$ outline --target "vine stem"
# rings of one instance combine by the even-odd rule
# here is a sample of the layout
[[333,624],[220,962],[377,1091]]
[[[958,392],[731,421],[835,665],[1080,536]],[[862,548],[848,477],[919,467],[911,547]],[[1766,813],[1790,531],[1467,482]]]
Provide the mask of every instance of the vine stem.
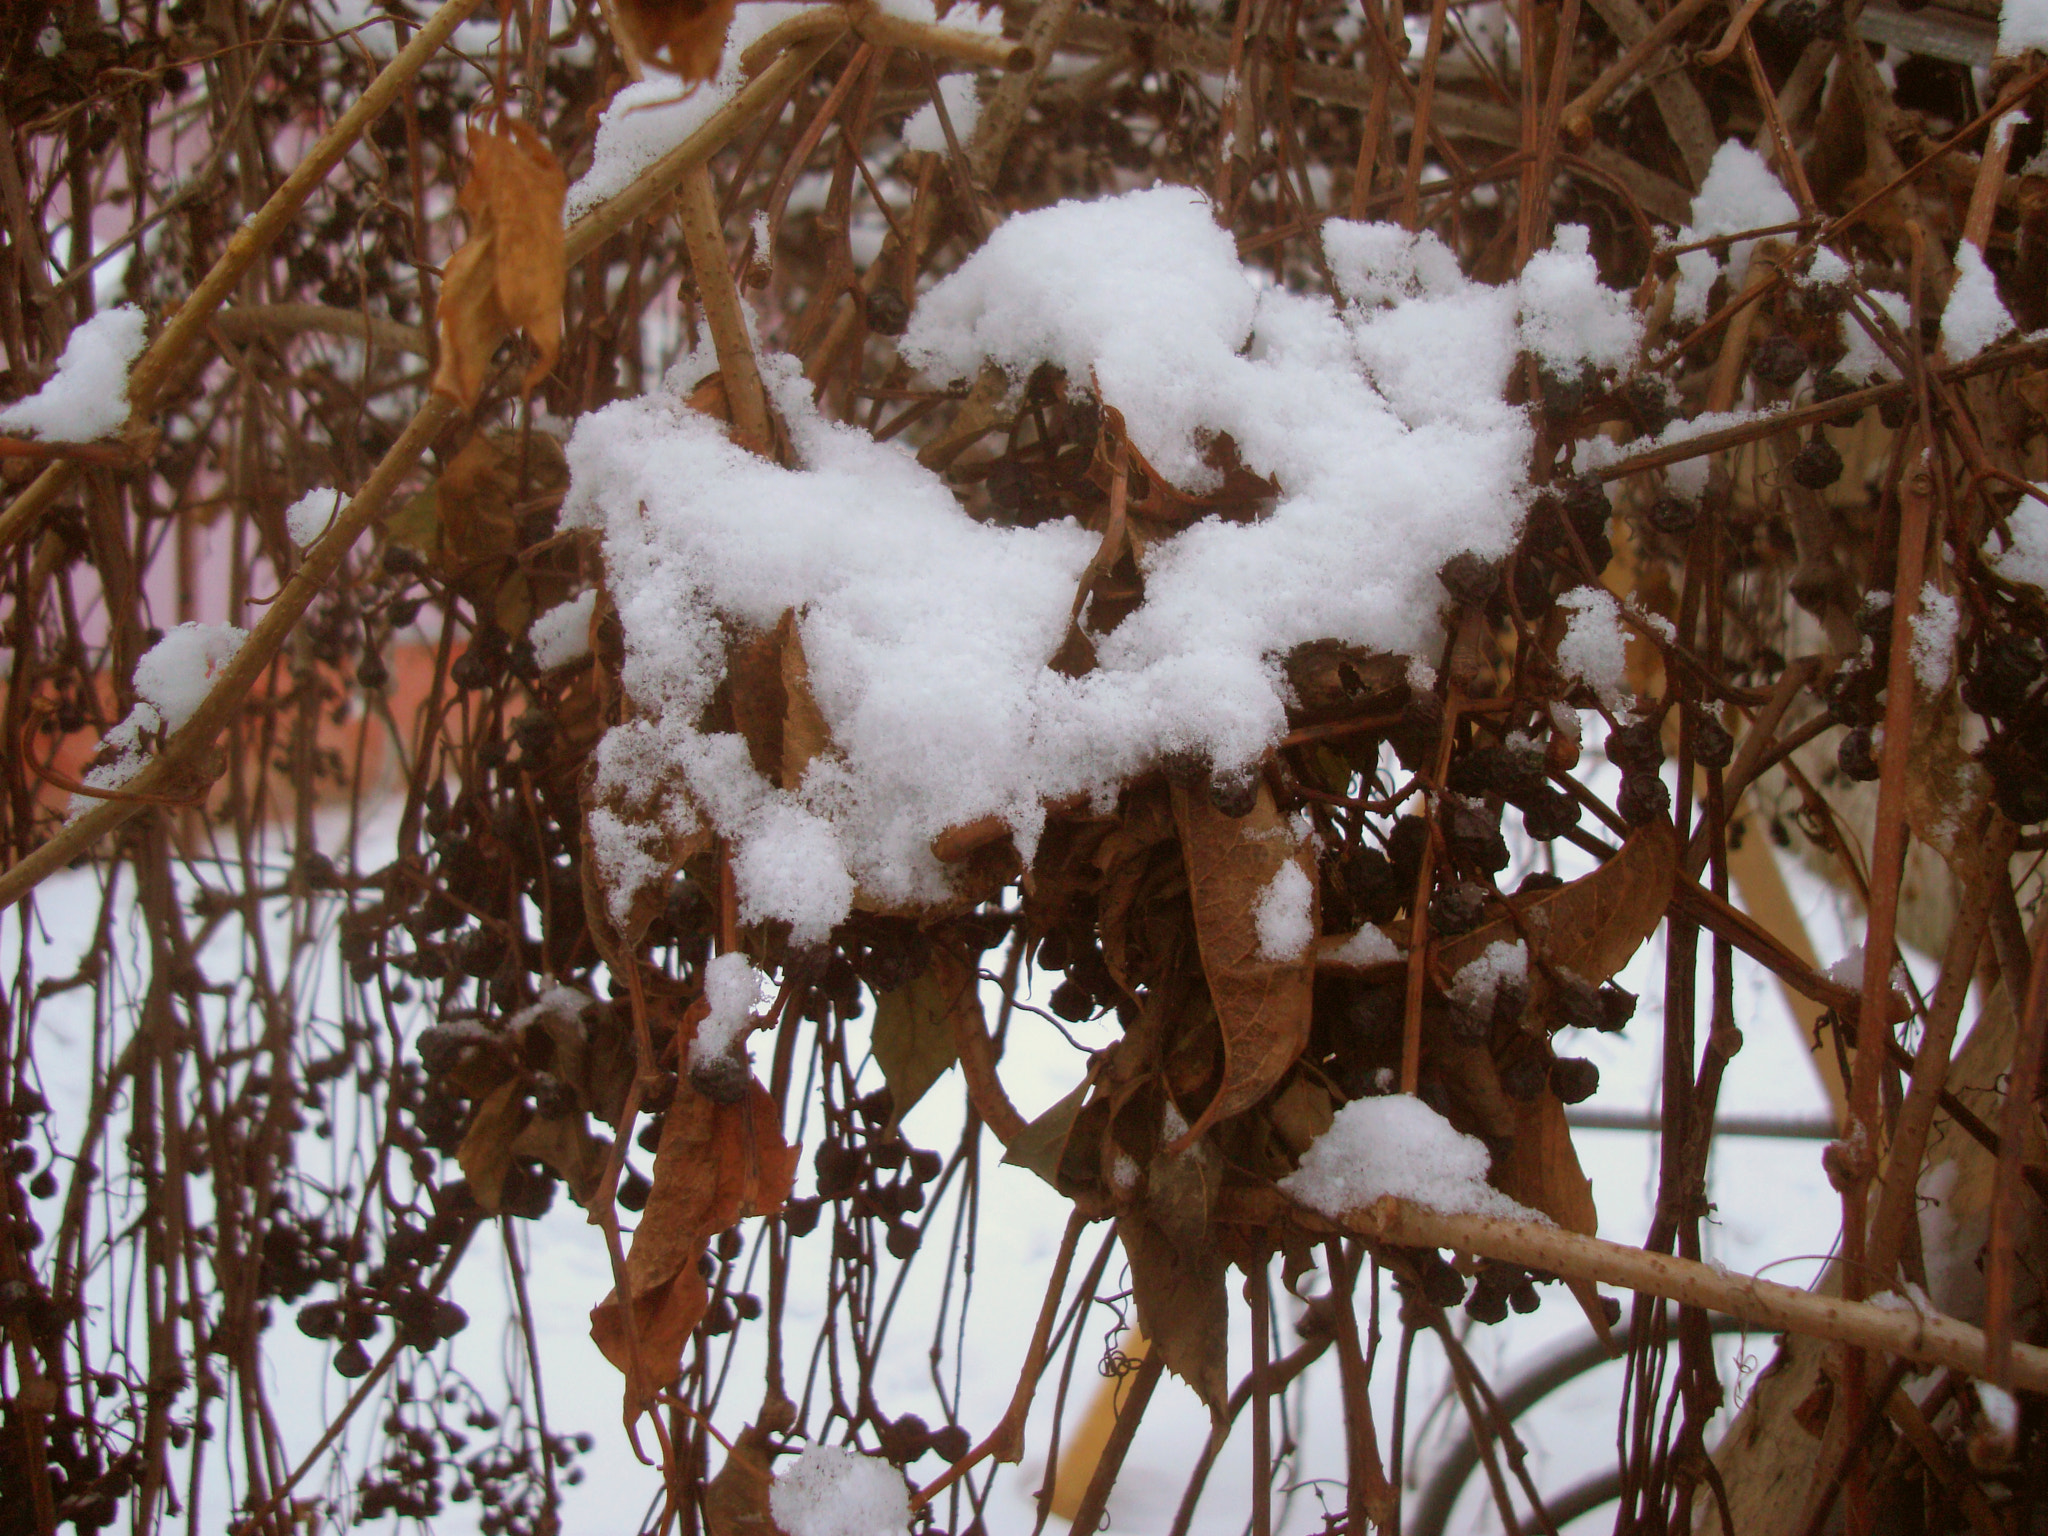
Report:
[[[1443,1213],[1389,1196],[1343,1217],[1342,1226],[1374,1242],[1449,1249],[1574,1279],[1610,1285],[1732,1316],[1760,1327],[1825,1339],[1982,1377],[1989,1373],[1987,1343],[1983,1330],[1946,1315],[1824,1296],[1702,1263],[1585,1236],[1542,1221]],[[2011,1346],[2012,1379],[2018,1388],[2048,1392],[2048,1349],[2016,1343]]]

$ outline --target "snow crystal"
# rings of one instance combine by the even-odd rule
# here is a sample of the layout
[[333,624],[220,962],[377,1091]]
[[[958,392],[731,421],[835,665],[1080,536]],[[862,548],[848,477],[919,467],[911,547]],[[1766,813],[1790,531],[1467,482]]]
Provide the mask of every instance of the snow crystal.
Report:
[[744,83],[739,57],[750,44],[806,6],[779,2],[741,5],[731,24],[721,65],[714,77],[688,88],[673,76],[650,71],[647,79],[624,86],[614,95],[600,120],[589,169],[568,190],[564,210],[565,223],[574,221],[627,188],[644,171],[694,133],[736,94]]
[[32,432],[49,441],[84,442],[111,435],[125,423],[129,414],[127,392],[128,370],[145,345],[145,318],[138,306],[124,305],[98,313],[73,330],[50,378],[36,394],[0,409],[0,432]]
[[1620,607],[1614,597],[1603,588],[1583,586],[1565,593],[1557,601],[1570,615],[1564,637],[1557,646],[1557,663],[1563,672],[1586,683],[1610,710],[1625,709],[1632,695],[1626,681],[1626,633],[1622,625]]
[[1255,923],[1260,942],[1260,959],[1276,963],[1294,960],[1305,951],[1315,938],[1313,916],[1314,890],[1310,878],[1296,860],[1285,861],[1259,896],[1254,908]]
[[[940,94],[956,137],[965,147],[979,118],[981,103],[976,93],[974,76],[965,72],[944,77],[940,84]],[[943,154],[949,150],[936,107],[928,100],[904,125],[902,141],[906,149]]]
[[1524,942],[1501,940],[1493,943],[1476,959],[1459,969],[1446,994],[1448,1000],[1464,1012],[1483,1019],[1489,1014],[1501,987],[1526,984],[1528,972],[1528,952]]
[[2029,495],[2021,499],[2008,517],[2006,524],[2012,540],[2011,547],[2001,551],[1987,546],[1985,552],[1987,564],[2003,579],[2048,593],[2048,505]]
[[1997,54],[2011,56],[2032,49],[2048,49],[2048,0],[2003,0],[2000,11]]
[[[1409,657],[1439,645],[1437,571],[1452,554],[1505,555],[1524,512],[1530,423],[1503,399],[1526,313],[1558,313],[1508,287],[1469,283],[1436,237],[1334,222],[1325,227],[1347,305],[1255,285],[1199,193],[1167,187],[1018,215],[920,300],[902,349],[938,378],[972,377],[990,360],[1020,383],[1049,361],[1078,389],[1093,381],[1153,470],[1188,492],[1215,486],[1214,443],[1227,433],[1245,467],[1279,486],[1272,507],[1252,523],[1205,519],[1145,550],[1145,602],[1096,644],[1097,668],[1073,679],[1046,665],[1067,636],[1074,591],[1100,539],[1068,519],[1025,529],[976,522],[908,449],[825,419],[793,359],[764,354],[763,375],[791,436],[792,468],[735,448],[720,424],[679,404],[693,378],[676,373],[672,392],[612,404],[577,424],[564,525],[599,529],[625,637],[624,683],[641,713],[600,750],[599,794],[688,799],[731,842],[743,920],[788,920],[801,942],[824,937],[860,893],[888,905],[918,905],[950,894],[948,873],[929,846],[939,831],[990,816],[1007,822],[1028,859],[1049,801],[1080,793],[1104,800],[1131,776],[1176,753],[1203,757],[1224,772],[1255,763],[1285,731],[1287,692],[1278,660],[1295,646],[1324,638]],[[792,609],[831,747],[788,789],[758,774],[740,737],[698,730],[732,630],[771,630]],[[597,837],[600,866],[613,881],[652,852],[620,821]]]
[[565,666],[590,654],[589,632],[598,593],[592,589],[553,607],[534,618],[528,631],[537,664],[544,671]]
[[285,528],[294,546],[302,550],[310,547],[328,527],[338,513],[343,500],[341,493],[329,487],[318,487],[308,492],[288,508],[285,514]]
[[902,1475],[885,1462],[842,1447],[814,1444],[775,1477],[769,1489],[769,1509],[775,1525],[789,1536],[894,1536],[908,1528],[910,1513],[908,1490]]
[[1342,943],[1325,954],[1322,958],[1341,965],[1364,967],[1396,961],[1402,958],[1402,953],[1380,928],[1372,924],[1366,924]]
[[[1896,362],[1871,336],[1851,313],[1844,312],[1839,321],[1841,338],[1847,350],[1835,369],[1845,378],[1860,385],[1873,377],[1897,380],[1901,375]],[[1911,306],[1903,295],[1873,290],[1867,296],[1896,327],[1911,333]]]
[[1930,582],[1923,587],[1912,622],[1911,659],[1919,684],[1932,695],[1946,688],[1952,676],[1960,612],[1955,598],[1941,591]]
[[[1693,203],[1691,223],[1679,231],[1675,243],[1683,245],[1719,236],[1788,223],[1799,218],[1798,209],[1764,159],[1741,142],[1730,139],[1718,149]],[[1705,318],[1710,291],[1716,278],[1725,273],[1738,283],[1744,279],[1755,240],[1733,241],[1721,259],[1710,249],[1688,250],[1677,257],[1678,274],[1672,316],[1680,323],[1693,323]]]
[[692,1066],[702,1066],[727,1054],[750,1026],[767,978],[740,952],[734,951],[715,956],[704,966],[703,995],[708,1010],[691,1040],[689,1055]]
[[1392,1195],[1443,1212],[1543,1221],[1541,1216],[1485,1183],[1491,1157],[1482,1141],[1457,1131],[1447,1120],[1412,1095],[1392,1095],[1356,1100],[1339,1110],[1330,1127],[1309,1146],[1296,1171],[1279,1181],[1279,1187],[1301,1203],[1334,1219],[1368,1206],[1384,1195]]
[[248,638],[246,631],[232,625],[184,623],[169,631],[137,662],[134,673],[135,691],[158,711],[164,728],[173,732],[183,726],[206,697],[218,675]]
[[1998,296],[1995,280],[1978,247],[1966,241],[1959,245],[1956,254],[1957,277],[1944,310],[1941,327],[1942,345],[1950,361],[1960,363],[1975,357],[1999,337],[2014,329],[2014,322]]

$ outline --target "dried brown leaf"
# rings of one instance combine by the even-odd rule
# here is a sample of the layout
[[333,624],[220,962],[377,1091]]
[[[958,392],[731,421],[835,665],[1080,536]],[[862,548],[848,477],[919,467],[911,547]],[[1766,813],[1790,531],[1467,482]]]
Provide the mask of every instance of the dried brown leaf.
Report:
[[1314,890],[1316,876],[1310,857],[1277,809],[1269,789],[1261,781],[1255,805],[1246,816],[1234,820],[1215,808],[1207,796],[1175,785],[1172,791],[1173,816],[1179,829],[1202,963],[1215,1007],[1224,1047],[1223,1081],[1182,1142],[1190,1142],[1211,1125],[1254,1104],[1293,1065],[1308,1041],[1313,993],[1313,946],[1291,959],[1274,961],[1263,958],[1256,916],[1257,903],[1284,864],[1294,860],[1306,870]]
[[469,237],[444,268],[442,293],[436,313],[441,350],[432,387],[468,406],[474,405],[498,342],[514,329],[525,332],[539,356],[521,383],[528,390],[551,370],[559,353],[566,265],[562,214],[568,184],[557,159],[532,127],[519,119],[505,118],[503,134],[482,127],[471,131],[472,173],[459,198],[473,220]]
[[662,61],[688,84],[703,80],[716,73],[722,56],[726,35],[736,9],[736,0],[618,0],[618,16],[639,55]]
[[936,966],[904,986],[877,994],[871,1047],[889,1089],[895,1117],[905,1115],[958,1059],[952,1016],[957,988]]
[[518,1155],[514,1146],[527,1118],[517,1078],[508,1078],[479,1103],[456,1156],[478,1204],[485,1212],[495,1214],[500,1207],[505,1180]]
[[1524,928],[1542,961],[1594,983],[1616,975],[1659,925],[1669,904],[1679,856],[1676,832],[1667,821],[1637,831],[1599,870],[1530,902],[1516,904],[1521,927],[1509,918],[1498,919],[1442,945],[1435,958],[1448,975],[1479,957],[1494,942],[1518,940]]
[[[706,1301],[697,1262],[710,1238],[747,1216],[773,1214],[788,1198],[800,1149],[784,1144],[774,1102],[758,1082],[750,1082],[748,1094],[736,1104],[719,1105],[681,1084],[665,1119],[649,1195],[625,1262],[640,1330],[641,1392],[649,1395],[676,1379],[682,1344],[701,1317]],[[608,1358],[630,1375],[630,1351],[616,1291],[592,1310],[592,1335]]]
[[1213,1238],[1210,1222],[1221,1171],[1213,1150],[1198,1146],[1178,1155],[1162,1152],[1151,1161],[1139,1204],[1118,1216],[1118,1234],[1129,1260],[1140,1328],[1167,1368],[1187,1382],[1214,1414],[1223,1411],[1229,1399],[1227,1263]]

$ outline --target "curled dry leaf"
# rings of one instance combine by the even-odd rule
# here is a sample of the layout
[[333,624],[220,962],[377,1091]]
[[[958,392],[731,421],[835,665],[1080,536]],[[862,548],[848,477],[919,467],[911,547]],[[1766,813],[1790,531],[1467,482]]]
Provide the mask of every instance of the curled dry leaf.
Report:
[[662,63],[688,83],[700,82],[716,73],[723,54],[726,36],[736,9],[736,0],[617,0],[617,20],[628,35],[632,51]]
[[1249,1107],[1268,1091],[1299,1057],[1309,1038],[1313,992],[1313,947],[1291,960],[1264,959],[1256,914],[1259,901],[1285,863],[1298,862],[1315,889],[1315,867],[1262,781],[1252,810],[1237,820],[1216,809],[1206,795],[1175,785],[1172,791],[1173,814],[1180,833],[1200,953],[1221,1031],[1224,1057],[1222,1080],[1213,1098],[1178,1145],[1186,1146],[1211,1125]]
[[702,1317],[709,1300],[698,1263],[710,1239],[744,1217],[774,1214],[788,1198],[800,1150],[784,1143],[774,1102],[756,1080],[737,1104],[719,1105],[681,1084],[665,1119],[649,1195],[627,1255],[626,1270],[632,1293],[640,1362],[636,1376],[624,1309],[615,1290],[592,1311],[592,1336],[605,1354],[628,1378],[628,1412],[637,1412],[678,1375],[683,1345]]
[[523,330],[540,355],[521,383],[528,390],[551,370],[559,352],[565,272],[563,210],[568,182],[554,155],[529,124],[507,118],[502,135],[481,127],[471,132],[474,168],[459,197],[472,222],[469,238],[445,266],[437,317],[440,352],[432,387],[470,407],[477,401],[492,355],[505,334]]

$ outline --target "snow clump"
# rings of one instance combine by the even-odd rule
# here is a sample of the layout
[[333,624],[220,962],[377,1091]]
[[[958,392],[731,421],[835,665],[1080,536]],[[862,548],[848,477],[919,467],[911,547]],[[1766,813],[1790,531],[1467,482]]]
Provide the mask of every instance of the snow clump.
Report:
[[1610,710],[1618,712],[1626,708],[1633,695],[1627,684],[1626,632],[1622,624],[1620,604],[1606,589],[1584,585],[1561,595],[1557,604],[1570,614],[1564,639],[1557,645],[1557,664],[1567,675],[1584,681]]
[[[150,761],[153,740],[182,728],[202,703],[220,673],[247,639],[247,632],[233,625],[185,623],[168,632],[136,664],[132,682],[139,699],[125,718],[104,734],[96,754],[101,760],[79,781],[89,789],[117,791],[134,779]],[[74,795],[66,817],[75,820],[99,797]]]
[[1941,325],[1942,346],[1950,362],[1959,363],[1972,359],[2005,334],[2015,329],[2014,321],[1998,296],[1995,280],[1978,247],[1966,241],[1957,246],[1956,259],[1957,275],[1944,310]]
[[813,1444],[775,1477],[769,1489],[769,1509],[775,1525],[788,1536],[894,1536],[908,1528],[911,1513],[907,1487],[901,1474],[884,1462],[843,1447]]
[[[1047,665],[1066,639],[1076,586],[1101,539],[1069,518],[1022,529],[978,522],[908,449],[823,417],[794,359],[764,354],[763,379],[789,433],[793,468],[740,450],[718,422],[683,405],[693,376],[582,418],[568,447],[572,484],[562,524],[599,530],[625,640],[624,683],[638,711],[600,746],[597,794],[612,806],[672,806],[667,834],[688,835],[698,813],[731,842],[742,921],[788,921],[798,943],[821,940],[861,896],[889,906],[927,905],[952,890],[931,839],[948,828],[994,816],[1030,859],[1050,801],[1080,794],[1106,805],[1129,778],[1174,754],[1200,757],[1225,774],[1254,765],[1286,731],[1285,654],[1314,639],[1410,656],[1440,647],[1438,570],[1454,553],[1505,556],[1525,514],[1531,424],[1503,393],[1522,347],[1561,367],[1630,357],[1637,339],[1625,296],[1600,288],[1580,239],[1567,237],[1528,281],[1496,287],[1469,281],[1434,235],[1331,220],[1323,230],[1344,302],[1258,285],[1199,193],[1173,186],[1015,216],[921,300],[901,347],[937,381],[972,377],[991,361],[1020,387],[1044,363],[1099,391],[1152,471],[1189,495],[1220,485],[1219,439],[1279,493],[1258,521],[1201,520],[1143,551],[1144,602],[1110,633],[1092,636],[1097,666],[1073,678]],[[791,611],[830,744],[787,789],[757,771],[741,736],[697,728],[721,676],[729,633],[771,630]],[[600,869],[615,886],[660,869],[653,836],[608,811],[591,823]]]
[[[956,138],[965,147],[979,119],[981,103],[975,91],[975,78],[970,72],[945,76],[940,83],[940,94]],[[927,102],[910,117],[902,131],[903,146],[909,150],[943,154],[949,152],[943,127],[934,104]]]
[[130,304],[99,312],[73,330],[51,376],[34,395],[0,409],[0,431],[36,433],[45,441],[86,442],[113,435],[130,415],[127,388],[129,370],[145,343],[145,316],[137,306]]
[[703,995],[708,1011],[698,1024],[690,1045],[689,1056],[692,1067],[702,1067],[726,1055],[747,1030],[767,979],[741,952],[734,951],[714,956],[704,967]]
[[1253,912],[1260,943],[1260,959],[1280,964],[1298,958],[1314,940],[1314,887],[1307,873],[1296,860],[1285,861],[1259,896]]
[[318,487],[309,491],[290,506],[285,513],[286,531],[294,546],[302,551],[309,548],[330,525],[339,511],[343,497],[339,492],[330,487]]
[[[1678,232],[1675,244],[1684,245],[1716,237],[1793,222],[1799,218],[1798,208],[1763,158],[1740,142],[1732,139],[1721,145],[1693,202],[1692,221]],[[1679,323],[1696,323],[1706,317],[1709,295],[1716,279],[1725,274],[1738,285],[1745,280],[1754,239],[1732,242],[1721,259],[1709,248],[1685,251],[1676,258],[1678,270],[1672,315]]]
[[528,630],[538,667],[545,671],[565,666],[590,654],[589,629],[595,610],[597,590],[591,589],[549,609],[534,618]]
[[1296,1171],[1279,1181],[1279,1187],[1297,1201],[1325,1215],[1340,1219],[1388,1194],[1441,1212],[1541,1221],[1547,1219],[1485,1183],[1491,1156],[1480,1139],[1459,1132],[1441,1115],[1410,1094],[1357,1099],[1340,1110],[1327,1130],[1310,1145]]
[[2007,525],[2012,541],[2010,548],[1999,550],[1986,546],[1986,563],[2003,579],[2048,593],[2048,505],[2030,496],[2022,498],[2008,516]]

